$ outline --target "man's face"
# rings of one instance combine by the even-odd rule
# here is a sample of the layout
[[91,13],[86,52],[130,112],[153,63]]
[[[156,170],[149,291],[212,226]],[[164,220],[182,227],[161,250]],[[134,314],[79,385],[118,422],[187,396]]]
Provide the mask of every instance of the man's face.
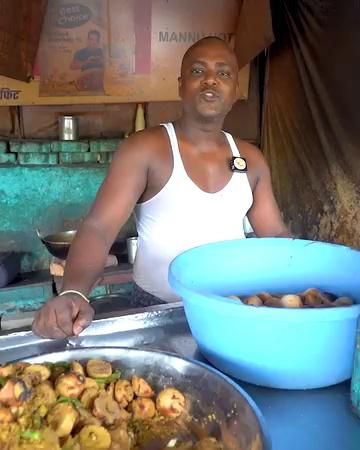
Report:
[[185,58],[183,62],[181,76],[179,79],[179,94],[182,100],[184,109],[187,113],[199,118],[212,121],[212,120],[225,117],[230,110],[236,99],[236,91],[238,75],[238,68],[235,55],[229,50],[225,44],[219,40],[210,40],[202,43],[191,51]]
[[99,45],[99,40],[97,35],[92,33],[90,33],[88,37],[88,47],[93,48],[97,48]]

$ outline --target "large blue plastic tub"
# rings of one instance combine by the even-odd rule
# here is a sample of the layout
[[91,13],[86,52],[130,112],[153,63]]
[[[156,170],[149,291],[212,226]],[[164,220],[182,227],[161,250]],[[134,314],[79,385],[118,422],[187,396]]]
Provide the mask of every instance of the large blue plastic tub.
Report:
[[205,357],[215,366],[229,375],[248,382],[269,387],[289,389],[305,389],[323,387],[339,383],[351,377],[357,320],[360,313],[360,303],[350,307],[314,309],[281,309],[249,306],[225,297],[232,294],[246,295],[262,291],[281,293],[296,293],[312,286],[342,296],[350,296],[358,303],[360,299],[360,252],[344,246],[303,240],[271,238],[255,238],[216,243],[195,248],[181,254],[172,262],[169,273],[169,283],[183,299],[185,312],[193,335]]

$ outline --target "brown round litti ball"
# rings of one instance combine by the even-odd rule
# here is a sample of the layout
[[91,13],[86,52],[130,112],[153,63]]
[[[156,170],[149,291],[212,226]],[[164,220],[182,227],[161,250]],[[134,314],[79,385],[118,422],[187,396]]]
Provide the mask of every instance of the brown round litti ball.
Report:
[[262,301],[265,305],[265,302],[272,300],[275,297],[269,293],[265,291],[264,291],[257,294],[256,294]]
[[350,306],[354,304],[353,300],[352,299],[348,297],[342,296],[343,297],[339,297],[334,301],[334,305],[338,306]]
[[283,303],[282,305],[281,300],[280,298],[272,297],[270,298],[264,302],[264,306],[271,307],[279,308],[283,308]]
[[286,295],[284,295],[280,300],[283,307],[288,308],[301,308],[303,305],[301,299],[302,298],[298,295],[290,294]]
[[250,306],[263,306],[263,302],[262,301],[257,295],[253,295],[253,296],[246,297],[243,299],[243,303]]

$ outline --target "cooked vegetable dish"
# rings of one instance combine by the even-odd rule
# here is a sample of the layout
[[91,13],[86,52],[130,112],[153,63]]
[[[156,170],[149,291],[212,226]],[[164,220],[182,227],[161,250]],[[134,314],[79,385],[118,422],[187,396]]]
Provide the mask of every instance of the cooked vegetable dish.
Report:
[[0,367],[0,450],[132,450],[163,450],[173,448],[183,450],[220,450],[225,448],[216,438],[196,436],[191,427],[192,419],[189,414],[188,402],[184,394],[174,387],[167,387],[156,393],[146,380],[135,375],[130,379],[122,379],[120,371],[114,370],[110,361],[91,359],[83,364],[77,361],[61,363],[46,363],[42,364],[14,363]]

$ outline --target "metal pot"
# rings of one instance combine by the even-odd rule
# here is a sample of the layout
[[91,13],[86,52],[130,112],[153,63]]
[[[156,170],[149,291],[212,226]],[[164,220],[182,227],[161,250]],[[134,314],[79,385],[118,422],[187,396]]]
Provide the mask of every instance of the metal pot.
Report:
[[[76,234],[77,230],[64,231],[44,236],[43,237],[39,231],[40,230],[36,230],[38,236],[43,243],[46,247],[51,255],[57,258],[64,260],[66,259],[72,242]],[[123,254],[126,249],[126,237],[117,237],[110,249],[109,253],[114,255],[118,257]]]

